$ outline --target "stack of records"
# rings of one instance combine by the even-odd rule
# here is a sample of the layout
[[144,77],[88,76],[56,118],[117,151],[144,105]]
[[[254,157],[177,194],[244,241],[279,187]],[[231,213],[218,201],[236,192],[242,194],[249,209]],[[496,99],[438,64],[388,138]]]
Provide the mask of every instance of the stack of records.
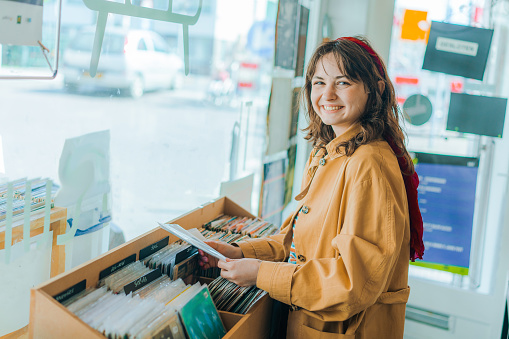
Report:
[[168,245],[156,252],[143,259],[144,264],[148,267],[154,269],[159,268],[163,274],[167,274],[171,279],[183,278],[193,274],[198,266],[197,262],[198,258],[198,250],[193,246],[181,241],[179,241]]
[[238,234],[234,233],[230,233],[222,231],[214,231],[208,230],[204,228],[200,230],[201,234],[208,240],[212,240],[223,241],[229,243],[234,243],[251,238],[247,235]]
[[[208,240],[214,240],[223,241],[229,243],[236,243],[251,238],[260,238],[276,234],[279,232],[279,228],[270,223],[257,218],[253,218],[225,215],[221,215],[213,220],[204,224],[199,232]],[[220,268],[210,268],[206,270],[199,270],[198,274],[201,276],[215,279],[220,276]]]
[[203,225],[203,228],[213,231],[246,235],[253,238],[258,238],[276,234],[279,232],[279,228],[276,226],[266,221],[256,218],[241,217],[237,216],[222,215]]
[[218,277],[209,284],[210,293],[218,310],[242,314],[246,314],[255,303],[264,296],[267,292],[257,288],[256,286],[245,287],[241,287],[221,277]]
[[180,278],[174,281],[162,274],[159,268],[153,269],[146,267],[143,263],[138,261],[129,265],[102,279],[99,284],[101,287],[88,289],[68,299],[60,302],[83,321],[109,338],[172,338],[176,339],[195,338],[222,338],[226,333],[207,286],[197,283],[193,285],[187,284]]

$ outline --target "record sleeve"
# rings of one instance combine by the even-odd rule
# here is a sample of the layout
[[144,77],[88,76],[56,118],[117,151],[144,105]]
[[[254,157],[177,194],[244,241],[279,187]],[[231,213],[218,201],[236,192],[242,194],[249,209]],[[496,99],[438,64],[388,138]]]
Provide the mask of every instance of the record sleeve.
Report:
[[186,303],[179,312],[181,319],[187,333],[190,338],[199,338],[220,339],[227,333],[223,325],[220,317],[210,295],[208,288],[204,285],[195,296]]
[[207,244],[190,233],[179,225],[175,224],[164,224],[158,223],[160,227],[166,230],[172,234],[187,242],[192,245],[217,258],[220,260],[226,261],[227,258],[222,254]]

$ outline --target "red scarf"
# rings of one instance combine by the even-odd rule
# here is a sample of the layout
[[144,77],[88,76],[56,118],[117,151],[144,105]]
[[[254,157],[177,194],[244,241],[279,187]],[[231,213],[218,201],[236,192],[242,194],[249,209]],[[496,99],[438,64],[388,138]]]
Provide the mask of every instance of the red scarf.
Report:
[[410,260],[413,261],[418,258],[422,260],[425,248],[423,242],[423,223],[421,214],[418,203],[418,193],[417,189],[419,184],[419,179],[418,174],[414,171],[413,175],[406,175],[405,173],[408,167],[406,158],[403,156],[402,151],[394,142],[391,138],[386,138],[386,140],[397,157],[400,169],[401,169],[406,191],[410,217],[410,230],[411,234],[410,245]]
[[[411,234],[410,245],[410,260],[413,261],[418,258],[422,260],[425,248],[423,242],[423,223],[421,214],[418,203],[418,193],[417,189],[419,184],[419,179],[417,173],[415,172],[411,175],[406,175],[405,173],[408,168],[407,161],[403,154],[402,150],[397,146],[391,138],[386,138],[386,140],[394,152],[398,160],[399,166],[402,173],[407,195],[410,219],[410,230]],[[379,71],[382,76],[386,76],[380,59],[376,52],[368,45],[359,39],[352,37],[341,37],[335,41],[348,40],[355,43],[360,46],[369,53],[375,62]]]

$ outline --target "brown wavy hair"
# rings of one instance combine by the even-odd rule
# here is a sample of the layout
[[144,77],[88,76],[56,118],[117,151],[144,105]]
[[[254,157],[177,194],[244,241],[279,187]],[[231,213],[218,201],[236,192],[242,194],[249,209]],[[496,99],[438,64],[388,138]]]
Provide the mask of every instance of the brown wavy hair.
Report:
[[[361,114],[359,121],[362,130],[351,139],[338,144],[338,150],[343,147],[347,156],[351,156],[356,150],[360,146],[383,138],[390,144],[401,164],[402,160],[406,163],[402,170],[405,175],[410,175],[414,173],[414,168],[412,160],[404,144],[405,136],[399,124],[401,113],[397,104],[394,88],[388,76],[386,67],[378,54],[372,55],[358,43],[345,39],[341,39],[333,41],[325,42],[318,46],[308,63],[304,85],[301,94],[303,98],[309,124],[304,130],[308,132],[304,139],[311,141],[313,147],[323,148],[336,137],[331,125],[325,125],[313,108],[311,100],[312,78],[319,63],[326,54],[333,53],[340,70],[346,78],[351,81],[363,84],[368,95],[365,111]],[[371,47],[367,39],[363,37],[354,37]],[[380,90],[379,81],[384,83],[383,91]],[[380,65],[376,63],[375,57],[379,59]],[[379,67],[384,71],[381,73]]]

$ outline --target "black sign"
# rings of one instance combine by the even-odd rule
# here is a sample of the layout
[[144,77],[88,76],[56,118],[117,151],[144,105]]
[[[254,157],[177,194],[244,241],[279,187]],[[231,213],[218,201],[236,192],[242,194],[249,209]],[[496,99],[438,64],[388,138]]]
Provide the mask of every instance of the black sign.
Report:
[[143,276],[124,286],[124,291],[126,295],[141,288],[150,283],[156,279],[162,276],[161,270],[160,269],[156,269],[152,271]]
[[422,69],[456,75],[479,80],[483,79],[485,68],[493,34],[493,30],[467,26],[438,22],[433,21],[430,30],[429,38],[426,50]]
[[144,248],[140,250],[139,259],[139,260],[143,260],[145,258],[158,251],[169,244],[169,235],[161,240]]
[[99,280],[101,280],[117,271],[117,270],[122,268],[135,261],[136,259],[136,254],[133,254],[101,271],[99,275]]
[[176,264],[177,264],[188,258],[197,253],[198,253],[198,249],[196,247],[192,246],[188,247],[176,254],[175,263]]
[[86,289],[86,278],[78,283],[69,288],[55,296],[54,295],[55,300],[56,300],[61,303]]
[[497,137],[501,138],[503,133],[504,123],[507,103],[507,99],[503,98],[481,96],[455,93],[451,93],[448,117],[447,122],[447,130]]

